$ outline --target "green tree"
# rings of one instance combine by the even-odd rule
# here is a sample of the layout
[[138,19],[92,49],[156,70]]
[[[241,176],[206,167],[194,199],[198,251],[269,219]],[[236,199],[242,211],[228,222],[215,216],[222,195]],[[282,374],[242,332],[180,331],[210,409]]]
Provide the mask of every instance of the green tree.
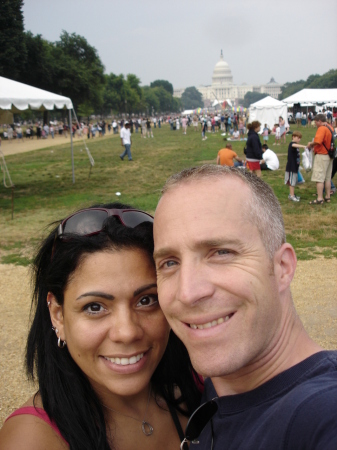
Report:
[[305,88],[328,89],[337,88],[337,69],[331,69],[326,73],[322,75],[314,74],[309,76],[305,82],[305,80],[301,80],[293,82],[288,82],[283,85],[281,89],[281,94],[279,95],[279,99],[283,99],[288,97]]
[[147,86],[146,85],[143,89],[144,107],[147,112],[151,112],[152,110],[159,111],[160,107],[160,103],[157,93],[156,95],[156,90]]
[[[313,80],[312,81],[308,87],[312,88],[329,89],[337,88],[337,70],[335,69],[331,69],[331,70],[321,76],[318,76]],[[308,79],[309,80],[310,76]]]
[[135,90],[140,98],[142,97],[142,89],[140,85],[140,80],[136,75],[132,74],[128,74],[126,80],[130,88]]
[[186,88],[181,97],[181,103],[184,109],[192,109],[200,107],[203,107],[202,95],[200,93],[195,87],[189,87],[187,88]]
[[268,94],[256,92],[248,91],[245,95],[243,101],[243,106],[245,107],[249,107],[251,104],[256,102],[268,96]]
[[105,84],[103,97],[104,111],[106,112],[115,111],[120,113],[124,111],[125,106],[124,83],[125,82],[124,75],[120,74],[118,76],[112,73],[108,74],[110,75],[105,75]]
[[125,80],[123,73],[117,76],[112,73],[105,76],[105,86],[103,96],[103,111],[106,113],[113,111],[120,113],[126,113],[130,114],[134,112],[137,112],[141,109],[142,103],[143,90],[140,86],[140,80],[135,74],[128,74]]
[[160,87],[162,87],[173,96],[173,86],[169,81],[165,80],[156,80],[152,82],[151,81],[150,86],[151,88]]
[[318,79],[321,78],[319,74],[314,74],[309,76],[304,84],[304,88],[307,88],[309,86]]
[[172,100],[172,107],[171,111],[173,112],[177,112],[181,111],[182,107],[181,99],[176,97],[173,97]]
[[170,93],[161,86],[153,88],[153,89],[159,101],[159,108],[156,110],[159,112],[168,112],[172,111],[173,97]]
[[0,5],[0,76],[16,80],[18,80],[23,66],[26,60],[26,52],[24,34],[23,11],[22,13],[23,0],[1,0]]
[[69,34],[63,30],[59,40],[53,46],[53,55],[56,65],[53,91],[71,98],[76,109],[81,104],[88,102],[96,109],[101,107],[103,100],[103,91],[105,79],[104,76],[104,67],[99,57],[96,49],[88,44],[87,40],[83,37],[75,34]]
[[281,94],[279,94],[279,98],[280,100],[286,98],[303,89],[305,84],[305,80],[298,80],[300,81],[292,82],[293,83],[288,82],[284,84],[281,88]]
[[55,84],[54,84],[57,61],[55,61],[53,53],[54,52],[54,48],[53,44],[43,38],[39,35],[34,36],[31,32],[27,32],[24,36],[27,58],[24,64],[23,64],[21,73],[19,77],[19,81],[32,86],[51,91],[53,91]]
[[136,75],[132,74],[128,74],[126,80],[124,84],[125,99],[126,99],[125,107],[125,111],[129,114],[139,111],[141,104],[142,94],[142,90],[140,86],[140,79]]

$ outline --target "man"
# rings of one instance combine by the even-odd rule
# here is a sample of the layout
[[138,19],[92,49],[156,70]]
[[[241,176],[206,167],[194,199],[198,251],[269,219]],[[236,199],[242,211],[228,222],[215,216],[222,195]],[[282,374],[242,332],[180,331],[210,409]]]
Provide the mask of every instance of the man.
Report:
[[[333,129],[327,122],[326,116],[323,114],[317,114],[314,119],[317,130],[313,142],[309,142],[307,146],[309,149],[313,149],[315,155],[313,164],[313,168],[311,180],[312,181],[316,182],[317,198],[309,204],[315,205],[319,205],[325,202],[330,203],[331,179],[333,160],[328,153],[328,149],[330,149]],[[325,186],[325,198],[323,198],[323,190]]]
[[119,155],[122,161],[127,154],[129,161],[132,161],[131,148],[132,141],[131,140],[130,125],[128,121],[125,121],[122,128],[120,132],[121,143],[122,147],[126,147],[125,148],[124,152],[120,155]]
[[302,114],[300,111],[298,111],[295,116],[297,125],[298,128],[301,124]]
[[261,171],[262,170],[271,170],[273,171],[279,169],[279,161],[277,156],[275,152],[268,148],[267,144],[263,144],[262,146],[263,158],[260,162]]
[[232,167],[235,166],[235,167],[244,165],[243,164],[243,160],[233,151],[232,146],[231,144],[227,144],[225,148],[221,149],[218,153],[217,158],[217,165],[224,165]]
[[[190,448],[201,450],[219,449],[318,449],[331,450],[337,448],[337,352],[325,351],[309,338],[295,310],[290,288],[296,265],[296,255],[291,245],[286,242],[282,215],[279,203],[271,188],[259,178],[248,172],[224,166],[207,165],[182,171],[169,179],[163,189],[154,220],[155,261],[160,304],[174,332],[186,345],[195,370],[206,378],[203,402],[217,397],[218,411],[198,439],[199,445],[191,444]],[[215,441],[211,447],[212,433]]]

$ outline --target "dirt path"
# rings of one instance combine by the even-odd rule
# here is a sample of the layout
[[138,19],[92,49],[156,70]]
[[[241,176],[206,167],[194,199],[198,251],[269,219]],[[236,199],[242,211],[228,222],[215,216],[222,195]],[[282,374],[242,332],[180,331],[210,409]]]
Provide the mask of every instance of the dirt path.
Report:
[[[28,383],[23,370],[24,352],[29,320],[30,297],[29,273],[27,268],[13,265],[0,265],[0,340],[1,344],[0,373],[1,380],[0,387],[0,426],[8,415],[25,401],[36,389]],[[299,261],[296,273],[292,286],[293,297],[299,314],[305,326],[311,337],[326,349],[337,349],[337,286],[336,282],[337,264],[337,259],[318,259],[310,261]]]
[[[67,144],[70,146],[70,136],[69,133],[67,139],[63,136],[56,136],[53,140],[50,135],[47,139],[36,139],[36,137],[31,139],[23,139],[23,141],[15,140],[12,141],[2,140],[1,144],[0,149],[3,153],[5,157],[11,155],[22,153],[40,149],[48,148],[60,145]],[[102,137],[97,136],[88,140],[85,136],[84,139],[89,147],[90,142],[98,140],[104,140],[113,137],[119,137],[119,134],[113,135],[113,133],[111,132]],[[82,142],[82,138],[74,137],[73,139],[73,143]]]

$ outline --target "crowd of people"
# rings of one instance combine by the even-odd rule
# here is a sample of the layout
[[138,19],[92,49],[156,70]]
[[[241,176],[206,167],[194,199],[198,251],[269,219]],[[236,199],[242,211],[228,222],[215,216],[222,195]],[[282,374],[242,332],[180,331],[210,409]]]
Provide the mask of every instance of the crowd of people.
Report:
[[[300,169],[301,156],[299,148],[304,148],[303,158],[308,158],[313,161],[307,169],[312,169],[311,181],[316,182],[316,199],[308,203],[312,205],[320,205],[331,202],[331,196],[336,192],[336,188],[332,180],[337,170],[337,162],[334,139],[335,133],[334,122],[329,125],[327,116],[323,113],[315,115],[313,122],[318,129],[313,140],[305,145],[300,144],[302,133],[297,130],[291,133],[291,141],[288,146],[287,161],[285,171],[285,183],[289,188],[288,200],[299,203],[300,197],[295,194],[295,187],[304,182]],[[266,123],[262,131],[263,146],[260,139],[261,123],[257,121],[247,124],[248,132],[248,138],[244,150],[245,160],[240,158],[233,150],[231,144],[227,144],[225,148],[219,151],[217,157],[217,164],[232,167],[242,167],[247,168],[260,178],[263,170],[279,170],[279,161],[276,153],[268,148],[269,130]],[[283,137],[285,144],[287,130],[284,119],[280,116],[279,124],[275,124],[276,131],[274,144]]]

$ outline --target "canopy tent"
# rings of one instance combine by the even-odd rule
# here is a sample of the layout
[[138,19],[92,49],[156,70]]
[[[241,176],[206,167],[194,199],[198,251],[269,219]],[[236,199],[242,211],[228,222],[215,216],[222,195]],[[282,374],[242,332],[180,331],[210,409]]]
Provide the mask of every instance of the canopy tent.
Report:
[[15,113],[26,109],[41,110],[66,109],[70,110],[74,108],[70,98],[62,96],[18,82],[2,77],[0,77],[0,110],[8,110]]
[[249,110],[249,118],[250,122],[257,121],[261,122],[263,128],[264,124],[267,124],[268,128],[272,128],[275,124],[279,122],[279,118],[281,115],[286,122],[287,125],[288,119],[288,113],[286,104],[270,96],[267,96],[259,101],[250,105]]
[[288,104],[291,103],[295,104],[296,103],[320,103],[337,102],[337,89],[302,89],[302,90],[282,100],[283,102]]
[[192,115],[194,111],[195,110],[186,110],[182,112],[181,115],[185,116],[186,115]]
[[330,102],[323,105],[323,107],[327,108],[325,107],[333,108],[337,108],[337,102]]
[[[77,122],[77,118],[70,98],[59,95],[12,80],[0,76],[0,112],[9,112],[16,113],[28,109],[44,111],[46,110],[61,109],[69,109],[69,126],[71,127],[72,121],[71,110],[73,110]],[[72,133],[70,128],[71,146],[72,170],[72,180],[75,184],[74,160],[73,147]],[[94,161],[84,141],[85,147],[90,161],[91,167],[94,165]]]

